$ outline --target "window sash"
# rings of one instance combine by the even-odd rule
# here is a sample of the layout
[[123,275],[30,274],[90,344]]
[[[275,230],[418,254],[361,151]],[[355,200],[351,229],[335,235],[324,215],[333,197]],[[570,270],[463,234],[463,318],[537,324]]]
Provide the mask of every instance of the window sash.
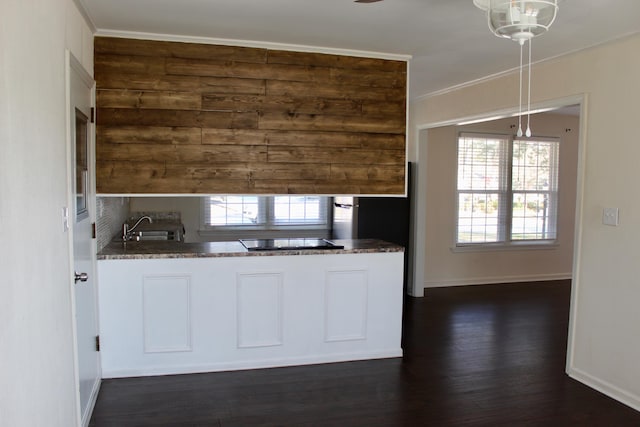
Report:
[[505,241],[505,220],[508,215],[507,209],[509,174],[507,166],[509,139],[506,135],[465,133],[459,135],[458,144],[458,163],[456,245],[499,243]]
[[323,229],[328,227],[329,213],[328,197],[316,196],[217,196],[203,197],[202,206],[202,228],[212,230],[219,229],[266,230],[289,229]]
[[260,200],[258,196],[211,196],[205,198],[204,209],[204,224],[212,227],[223,226],[258,226],[266,223],[266,218],[264,214],[264,200]]
[[270,205],[272,211],[269,217],[272,224],[279,225],[323,225],[327,223],[327,198],[319,196],[274,196]]
[[503,240],[503,228],[500,223],[502,216],[498,213],[495,215],[492,214],[497,211],[498,206],[504,206],[503,201],[505,197],[505,193],[479,192],[481,191],[469,192],[458,191],[458,206],[465,206],[463,216],[458,208],[457,238],[457,242],[466,244],[483,243],[495,243]]
[[457,220],[455,241],[457,246],[506,244],[524,242],[554,241],[557,237],[557,223],[559,139],[551,138],[534,138],[525,140],[504,135],[460,133],[458,140]]
[[518,205],[519,209],[513,208],[510,235],[512,241],[551,240],[555,240],[557,233],[556,225],[557,217],[557,192],[537,192],[529,191],[525,192],[520,191],[512,193],[513,206]]

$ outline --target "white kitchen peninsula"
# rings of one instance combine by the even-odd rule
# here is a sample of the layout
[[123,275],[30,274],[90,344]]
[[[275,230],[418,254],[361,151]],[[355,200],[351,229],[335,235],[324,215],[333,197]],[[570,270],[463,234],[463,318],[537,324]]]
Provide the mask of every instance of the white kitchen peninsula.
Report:
[[401,329],[403,290],[403,247],[376,240],[340,240],[345,249],[249,252],[238,242],[201,243],[147,242],[141,243],[111,243],[98,255],[101,355],[104,378],[233,370],[402,356]]

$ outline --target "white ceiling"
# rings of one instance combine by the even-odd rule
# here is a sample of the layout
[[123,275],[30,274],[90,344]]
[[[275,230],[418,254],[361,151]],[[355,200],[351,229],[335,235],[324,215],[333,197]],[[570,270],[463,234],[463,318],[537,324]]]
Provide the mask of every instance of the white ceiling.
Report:
[[[116,32],[135,32],[235,40],[261,42],[394,54],[411,55],[410,70],[410,97],[415,97],[512,69],[518,65],[519,49],[516,43],[495,37],[489,32],[483,12],[473,6],[472,0],[385,0],[371,4],[355,3],[351,0],[79,0],[101,35]],[[538,61],[596,45],[640,31],[640,0],[560,0],[558,16],[550,31],[533,40],[533,60]]]

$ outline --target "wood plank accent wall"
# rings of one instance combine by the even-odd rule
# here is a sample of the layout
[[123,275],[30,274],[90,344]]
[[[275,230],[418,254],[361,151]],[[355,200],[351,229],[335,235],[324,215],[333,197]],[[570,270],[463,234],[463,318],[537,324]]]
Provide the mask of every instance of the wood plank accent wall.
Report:
[[95,75],[97,86],[97,133],[96,156],[97,192],[104,194],[405,194],[406,62],[367,58],[240,47],[102,37],[95,37]]

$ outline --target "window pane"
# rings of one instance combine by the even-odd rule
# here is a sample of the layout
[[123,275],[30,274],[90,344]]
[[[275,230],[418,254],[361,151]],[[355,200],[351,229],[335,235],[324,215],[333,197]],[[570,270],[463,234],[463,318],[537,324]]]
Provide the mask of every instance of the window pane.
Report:
[[321,197],[317,196],[276,196],[274,199],[274,213],[273,218],[275,224],[319,224],[325,222],[325,211],[324,204]]
[[513,200],[512,227],[512,240],[531,240],[552,239],[556,239],[555,214],[553,206],[550,202],[550,193],[513,193]]
[[87,158],[88,146],[88,119],[80,110],[75,109],[75,144],[76,154],[75,158],[76,164],[75,168],[76,174],[76,216],[80,217],[87,214],[88,171],[88,162]]
[[497,242],[499,239],[499,193],[488,193],[484,194],[474,193],[463,193],[459,193],[458,210],[457,243],[480,243]]
[[492,138],[469,136],[464,136],[459,139],[458,150],[458,190],[499,190],[505,186],[502,183],[502,171],[504,167],[504,140],[496,138]]
[[513,162],[512,185],[514,191],[526,190],[531,191],[557,191],[557,158],[559,142],[515,140],[513,144]]
[[216,226],[229,225],[255,225],[259,223],[259,205],[257,196],[214,196],[209,198],[209,219],[208,224]]

